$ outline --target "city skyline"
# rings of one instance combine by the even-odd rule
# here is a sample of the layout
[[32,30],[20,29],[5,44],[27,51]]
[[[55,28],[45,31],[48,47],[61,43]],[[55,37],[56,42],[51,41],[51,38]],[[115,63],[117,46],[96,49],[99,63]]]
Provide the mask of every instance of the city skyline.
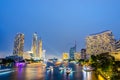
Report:
[[119,10],[120,4],[119,6],[120,1],[103,1],[105,0],[97,1],[80,1],[82,0],[76,1],[62,1],[64,0],[59,1],[55,1],[51,0],[47,2],[48,1],[14,1],[16,0],[8,1],[4,1],[0,0],[0,38],[1,36],[0,43],[0,57],[8,55],[11,55],[13,52],[14,38],[16,34],[16,33],[20,32],[25,34],[25,43],[24,50],[27,51],[31,49],[32,35],[36,31],[41,38],[42,38],[43,42],[43,49],[45,49],[48,56],[50,54],[51,56],[56,55],[54,56],[59,56],[64,52],[69,52],[70,47],[74,46],[74,42],[76,41],[77,45],[77,51],[80,51],[81,48],[85,48],[85,38],[90,34],[92,34],[100,32],[107,30],[111,30],[116,39],[120,39],[120,31],[119,33],[120,25],[120,8]]
[[[47,58],[53,58],[53,57],[61,58],[62,55],[62,53],[59,55],[59,57],[55,55],[52,55],[52,54],[48,54]],[[85,37],[91,36],[91,35],[98,35],[105,32],[110,30],[105,30],[105,31],[97,32],[97,33],[90,34]],[[68,52],[68,53],[71,53],[69,51],[71,49],[71,47],[73,47],[74,45],[76,46],[77,44],[76,44],[76,41],[75,42],[73,42],[74,44],[72,46],[69,46],[69,50],[67,50],[63,52]],[[28,46],[31,47],[33,45],[32,42],[31,42],[31,46]],[[36,34],[36,32],[35,33],[33,33],[33,35],[36,34],[37,36],[38,34]],[[28,49],[28,51],[31,51],[31,48],[30,49]],[[27,50],[24,49],[24,52],[26,52]],[[14,52],[11,52],[11,54],[10,55],[12,55]],[[19,33],[16,33],[16,37]],[[78,51],[78,50],[75,51],[80,52],[80,50]],[[31,37],[31,41],[32,41],[32,37]],[[41,37],[40,40],[37,41],[41,41]],[[14,49],[14,45],[13,45],[13,49]],[[85,46],[83,48],[87,48]],[[5,55],[4,57],[9,55]],[[20,33],[24,35],[23,33]],[[13,40],[13,43],[14,43],[14,40]],[[83,41],[86,42],[86,40]],[[38,51],[36,50],[36,52]],[[79,48],[82,49],[82,48]],[[38,53],[35,53],[38,54]],[[37,43],[36,44],[37,45]],[[114,36],[114,35],[113,35]],[[38,37],[38,36],[37,37]],[[38,44],[39,44],[39,43]],[[37,47],[37,46],[36,46]],[[77,47],[76,47],[77,48]],[[37,48],[36,48],[37,49]],[[2,57],[2,56],[1,57]]]

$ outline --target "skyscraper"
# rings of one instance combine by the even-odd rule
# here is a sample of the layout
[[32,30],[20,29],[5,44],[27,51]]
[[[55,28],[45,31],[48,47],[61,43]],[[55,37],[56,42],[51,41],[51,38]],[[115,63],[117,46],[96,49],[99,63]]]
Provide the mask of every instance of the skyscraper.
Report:
[[37,55],[37,33],[34,33],[33,35],[32,46],[31,50],[33,53],[34,57],[38,56]]
[[75,46],[70,48],[69,55],[70,59],[74,59],[74,54],[76,51],[76,43],[75,41]]
[[42,40],[41,38],[38,42],[38,55],[41,60],[43,58],[43,54],[42,45]]
[[23,57],[23,53],[24,45],[24,34],[20,33],[18,33],[15,38],[14,42],[14,46],[13,55]]

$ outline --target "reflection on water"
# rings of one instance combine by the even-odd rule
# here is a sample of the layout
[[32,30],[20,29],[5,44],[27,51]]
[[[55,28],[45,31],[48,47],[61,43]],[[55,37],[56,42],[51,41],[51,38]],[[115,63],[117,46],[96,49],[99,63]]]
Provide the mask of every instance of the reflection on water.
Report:
[[27,66],[27,68],[16,68],[16,71],[13,73],[14,77],[13,76],[14,80],[32,80],[37,79],[44,80],[44,76],[46,76],[44,74],[45,70],[40,66],[35,67],[37,66],[33,67]]
[[83,70],[83,80],[93,80],[91,79],[92,77],[91,76],[92,72],[87,72]]
[[65,70],[60,71],[58,67],[54,67],[53,71],[47,70],[44,68],[40,66],[42,65],[36,64],[37,65],[30,64],[25,68],[16,68],[16,69],[15,71],[8,74],[0,75],[0,80],[97,80],[97,79],[94,72],[87,72],[83,71],[81,66],[76,65],[72,64],[69,65],[69,67],[71,67],[73,71],[68,75],[67,76]]
[[83,80],[97,80],[97,77],[95,72],[87,72],[83,70],[82,69],[83,75]]
[[53,80],[53,71],[48,70],[47,72],[46,79],[49,80]]

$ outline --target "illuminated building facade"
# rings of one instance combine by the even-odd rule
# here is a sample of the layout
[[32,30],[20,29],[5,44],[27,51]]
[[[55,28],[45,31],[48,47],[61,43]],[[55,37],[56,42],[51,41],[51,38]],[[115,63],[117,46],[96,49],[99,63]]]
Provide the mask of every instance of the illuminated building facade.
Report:
[[77,60],[81,59],[81,55],[80,52],[75,52],[74,55],[74,59]]
[[33,35],[32,46],[31,50],[33,53],[34,57],[38,56],[37,55],[37,33],[34,33]]
[[65,60],[69,59],[69,53],[66,53],[66,52],[62,54],[62,59]]
[[93,34],[87,37],[86,40],[86,53],[91,55],[92,53],[94,55],[103,53],[107,52],[111,52],[115,51],[115,40],[113,35],[111,31],[105,31],[97,34]]
[[23,58],[24,59],[30,59],[34,56],[32,56],[32,52],[30,51],[26,51],[25,53],[24,51]]
[[41,38],[38,42],[38,55],[41,60],[43,58],[43,54],[42,45],[42,41]]
[[15,38],[14,43],[13,55],[16,56],[23,57],[24,44],[24,34],[20,33],[18,33]]

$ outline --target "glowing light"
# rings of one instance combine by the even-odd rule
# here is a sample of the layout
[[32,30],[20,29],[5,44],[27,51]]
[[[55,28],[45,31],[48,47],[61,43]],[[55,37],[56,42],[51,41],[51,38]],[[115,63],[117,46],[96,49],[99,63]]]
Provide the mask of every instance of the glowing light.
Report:
[[2,69],[4,70],[0,70],[0,75],[8,74],[9,73],[14,71],[11,69]]
[[20,67],[18,66],[24,67],[25,65],[25,63],[17,62],[16,65],[16,67]]

